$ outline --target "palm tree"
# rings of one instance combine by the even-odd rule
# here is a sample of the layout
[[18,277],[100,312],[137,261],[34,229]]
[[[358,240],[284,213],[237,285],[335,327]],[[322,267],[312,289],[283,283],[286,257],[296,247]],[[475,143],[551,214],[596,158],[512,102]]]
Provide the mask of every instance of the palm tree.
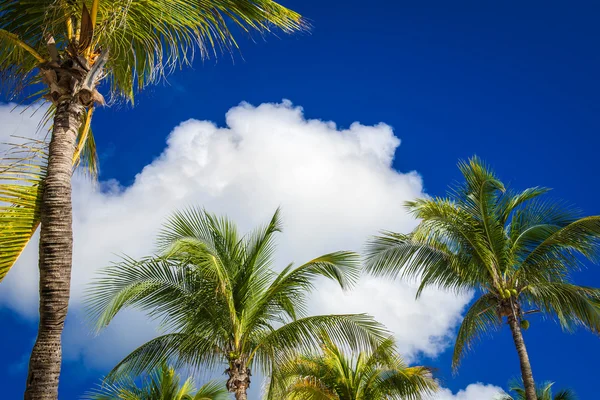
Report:
[[235,24],[247,32],[254,30],[266,32],[275,27],[288,33],[305,27],[300,15],[270,0],[0,0],[0,71],[3,89],[16,98],[22,95],[27,99],[42,98],[50,103],[48,118],[53,121],[50,140],[36,160],[5,161],[0,171],[5,170],[0,178],[0,249],[0,280],[6,275],[41,222],[39,253],[40,287],[40,321],[37,339],[31,355],[26,393],[28,399],[56,399],[61,359],[61,336],[68,305],[72,257],[71,177],[73,168],[83,157],[94,174],[96,170],[95,146],[90,129],[91,116],[95,106],[106,103],[98,85],[104,80],[109,83],[103,88],[115,99],[122,98],[133,103],[135,92],[162,79],[176,67],[191,63],[195,52],[203,56],[237,47],[230,28]]
[[94,390],[84,395],[83,399],[88,400],[227,400],[230,398],[228,393],[219,382],[212,381],[204,385],[198,390],[194,389],[194,384],[192,378],[188,378],[182,385],[180,377],[173,368],[163,364],[144,378],[141,387],[137,385],[133,379],[124,379],[115,384],[110,384],[102,385],[96,390]]
[[306,301],[316,277],[324,277],[338,282],[343,289],[355,283],[359,273],[359,256],[350,252],[339,252],[323,255],[295,268],[290,264],[278,274],[272,268],[275,248],[274,234],[280,231],[279,210],[275,213],[269,223],[248,235],[240,236],[234,224],[226,218],[220,218],[196,208],[173,214],[165,225],[158,239],[159,255],[136,261],[128,258],[105,269],[93,283],[88,294],[89,310],[99,329],[106,326],[122,308],[129,307],[145,310],[150,317],[160,320],[167,333],[148,342],[131,353],[113,369],[107,378],[112,379],[123,374],[138,374],[168,360],[179,365],[186,364],[193,367],[227,365],[227,388],[239,400],[245,399],[253,367],[268,375],[276,362],[294,352],[318,346],[321,331],[355,349],[367,349],[383,339],[384,331],[372,318],[364,315],[340,315],[306,316]]
[[[553,395],[552,388],[555,382],[546,382],[539,386],[536,387],[536,395],[538,400],[576,400],[577,398],[575,394],[572,390],[568,389],[561,390],[555,395]],[[526,392],[521,382],[513,382],[510,387],[510,391],[515,392],[516,396],[515,398],[505,393],[500,394],[495,400],[526,400]]]
[[311,353],[294,357],[280,366],[271,381],[271,386],[267,398],[276,400],[415,400],[426,398],[437,389],[437,383],[432,377],[430,369],[421,366],[409,367],[405,364],[395,349],[395,344],[392,338],[385,340],[371,351],[360,352],[356,355],[348,355],[324,334],[320,353]]
[[435,286],[459,292],[474,290],[478,296],[465,315],[457,335],[453,358],[453,366],[456,370],[465,351],[471,348],[474,339],[501,326],[504,316],[508,322],[520,361],[521,372],[528,400],[536,400],[535,386],[522,331],[530,325],[524,316],[538,311],[556,319],[566,331],[582,325],[596,332],[600,332],[600,290],[571,283],[571,274],[582,266],[582,257],[594,261],[600,249],[600,216],[581,217],[578,213],[551,201],[538,199],[549,190],[536,187],[517,193],[507,190],[491,170],[475,157],[467,162],[458,163],[465,181],[452,190],[446,198],[428,198],[407,202],[406,207],[421,222],[410,234],[386,233],[369,241],[366,256],[366,269],[374,274],[392,277],[415,277],[421,279],[417,298],[425,287]]

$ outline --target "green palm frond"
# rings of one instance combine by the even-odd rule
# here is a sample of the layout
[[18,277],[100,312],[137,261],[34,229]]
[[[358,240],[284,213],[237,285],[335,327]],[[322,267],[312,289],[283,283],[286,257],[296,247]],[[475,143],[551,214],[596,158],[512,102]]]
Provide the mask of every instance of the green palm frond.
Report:
[[594,262],[598,261],[598,257],[600,254],[600,216],[591,216],[575,220],[564,226],[559,229],[545,231],[542,237],[537,238],[539,242],[523,259],[522,263],[524,271],[534,268],[536,264],[543,263],[549,259],[558,259],[562,261],[565,266],[565,270],[571,269],[575,269],[580,265],[576,257],[580,255]]
[[230,398],[229,394],[221,382],[214,381],[210,381],[201,387],[196,393],[190,400],[229,400]]
[[532,188],[528,188],[518,193],[514,193],[510,190],[506,190],[498,203],[499,222],[503,225],[505,225],[514,211],[524,203],[529,203],[536,198],[550,191],[550,189],[541,187],[534,187]]
[[456,190],[455,200],[461,209],[470,215],[476,222],[477,230],[485,243],[479,250],[489,257],[487,261],[496,265],[499,270],[504,271],[509,261],[504,244],[504,227],[502,223],[503,216],[498,206],[501,202],[502,196],[506,191],[504,185],[487,165],[476,156],[465,162],[461,161],[458,166],[463,175],[465,182],[462,187]]
[[0,28],[0,93],[5,93],[12,97],[13,93],[21,92],[24,88],[36,82],[35,70],[38,64],[45,59],[32,47],[27,43],[20,39],[18,35]]
[[[0,34],[0,55],[4,55],[0,68],[17,81],[17,77],[27,76],[38,65],[50,59],[46,46],[46,34],[53,35],[59,53],[74,49],[73,44],[77,43],[77,49],[91,60],[100,50],[108,49],[110,55],[106,70],[112,92],[133,101],[134,92],[156,82],[178,67],[192,62],[196,53],[203,57],[238,48],[232,26],[238,26],[244,34],[254,31],[265,33],[277,30],[288,33],[307,29],[307,25],[300,15],[271,0],[216,0],[198,1],[172,0],[124,0],[95,2],[91,0],[69,1],[41,0],[0,0],[0,13],[3,17],[0,27],[5,34]],[[92,21],[82,16],[82,3],[94,14]],[[84,27],[73,41],[74,26]],[[4,39],[9,45],[2,45]]]
[[561,390],[555,395],[553,400],[577,400],[577,397],[574,391],[570,389],[565,389]]
[[96,322],[97,330],[104,328],[122,308],[134,305],[137,309],[153,312],[153,315],[162,312],[168,312],[171,317],[183,306],[194,284],[188,270],[179,268],[171,261],[159,258],[147,258],[137,261],[130,258],[123,258],[123,260],[105,269],[100,278],[93,282],[86,291],[90,306],[88,310],[90,318]]
[[203,367],[211,368],[218,364],[222,359],[223,348],[221,348],[208,338],[206,334],[198,333],[172,333],[163,335],[153,339],[134,350],[113,368],[106,377],[106,382],[115,382],[130,376],[136,376],[155,369],[166,363],[172,364],[176,367],[191,366],[199,370]]
[[600,333],[600,289],[589,287],[579,286],[562,282],[547,282],[528,285],[523,294],[524,300],[541,309],[541,311],[551,318],[556,316],[562,328],[568,331],[572,331],[578,326],[590,329],[595,333]]
[[409,278],[418,276],[421,280],[417,295],[421,294],[423,289],[429,285],[438,286],[460,293],[474,286],[478,286],[485,282],[488,276],[487,271],[478,270],[469,257],[468,252],[454,250],[438,237],[424,238],[424,232],[419,231],[409,235],[386,232],[382,235],[372,238],[367,244],[365,256],[365,269],[372,274],[392,278]]
[[229,399],[229,395],[222,382],[211,381],[202,386],[199,390],[195,390],[192,378],[189,378],[182,383],[181,378],[172,367],[162,364],[147,375],[141,378],[141,385],[136,384],[135,380],[130,377],[126,377],[114,383],[104,383],[94,390],[88,392],[81,398],[87,400],[225,400]]
[[[577,400],[577,397],[573,391],[569,389],[565,389],[561,390],[554,395],[552,388],[555,382],[545,382],[536,386],[536,396],[538,400]],[[515,397],[506,393],[502,393],[495,397],[495,400],[525,400],[526,397],[522,382],[516,380],[511,383],[509,388],[511,392],[515,393]]]
[[152,1],[130,0],[126,8],[116,2],[101,2],[98,14],[98,43],[107,47],[113,54],[107,67],[110,72],[109,78],[114,92],[133,100],[133,93],[161,79],[175,68],[192,61],[196,52],[203,58],[222,51],[230,51],[238,46],[229,27],[228,20],[233,22],[245,31],[255,30],[268,31],[272,27],[282,29],[285,33],[304,29],[305,25],[300,15],[270,0],[251,1],[241,0],[217,0],[194,2],[180,0],[162,1]]
[[501,320],[498,315],[498,300],[494,295],[487,293],[478,298],[471,306],[465,315],[458,331],[455,344],[452,361],[453,370],[456,372],[462,358],[468,350],[472,349],[473,341],[490,332],[490,330],[498,330],[501,325]]
[[344,343],[352,349],[357,351],[371,349],[386,338],[389,334],[382,325],[369,316],[364,314],[346,315],[327,315],[306,317],[289,323],[261,338],[256,351],[252,356],[266,371],[271,366],[267,361],[274,360],[280,361],[299,351],[309,351],[320,345],[322,335],[325,334],[333,340],[339,343]]
[[39,143],[18,145],[10,155],[3,159],[0,169],[0,281],[4,278],[16,261],[37,229],[40,221],[40,210],[43,191],[43,184],[46,174],[45,160],[46,153]]
[[385,339],[372,349],[348,354],[324,332],[321,337],[321,346],[311,348],[280,362],[271,380],[270,390],[267,395],[267,399],[297,400],[320,399],[349,400],[417,400],[426,398],[439,388],[429,369],[421,366],[409,367],[404,363],[395,349],[395,344],[392,338]]
[[76,148],[73,160],[74,168],[80,168],[90,176],[94,181],[98,176],[99,170],[97,150],[95,141],[91,127],[91,123],[93,108],[89,108],[87,112],[82,115],[83,120],[76,142]]
[[359,272],[360,258],[355,252],[337,252],[321,256],[301,266],[294,268],[291,264],[282,271],[272,282],[269,286],[259,292],[256,301],[252,303],[244,320],[245,324],[249,327],[255,326],[265,315],[274,310],[279,313],[283,312],[293,320],[306,315],[306,304],[307,296],[314,288],[313,282],[316,278],[323,277],[336,281],[342,289],[346,289],[352,285],[358,277]]

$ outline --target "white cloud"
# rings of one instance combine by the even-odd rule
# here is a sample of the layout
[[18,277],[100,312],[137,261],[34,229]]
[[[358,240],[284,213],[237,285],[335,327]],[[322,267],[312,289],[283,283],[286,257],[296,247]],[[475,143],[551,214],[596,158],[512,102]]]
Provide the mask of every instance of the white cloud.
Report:
[[[75,244],[72,295],[72,316],[65,335],[68,357],[86,356],[92,365],[108,365],[147,337],[149,330],[140,321],[122,317],[104,336],[117,339],[80,340],[81,322],[72,318],[80,312],[83,289],[96,270],[116,259],[115,254],[124,253],[136,257],[152,252],[155,235],[164,217],[175,209],[191,205],[201,205],[215,213],[227,213],[244,231],[265,222],[280,204],[283,209],[285,231],[280,237],[279,258],[281,267],[290,261],[301,262],[323,253],[338,250],[361,250],[366,238],[382,229],[409,231],[416,222],[401,209],[403,201],[423,195],[421,178],[416,172],[400,173],[392,168],[394,153],[400,142],[389,125],[364,126],[356,122],[346,129],[337,128],[333,122],[305,119],[301,108],[285,102],[254,107],[244,103],[227,112],[227,127],[217,127],[212,122],[189,120],[179,125],[170,133],[164,153],[140,172],[131,186],[122,187],[116,182],[103,182],[97,187],[77,176],[73,191]],[[342,295],[333,285],[327,284],[313,296],[314,309],[319,312],[369,312],[395,332],[401,350],[409,356],[422,352],[433,356],[446,347],[449,335],[459,320],[461,312],[468,299],[433,290],[427,291],[419,301],[414,301],[415,287],[408,283],[394,283],[366,277],[354,292]],[[22,314],[33,316],[37,310],[37,273],[36,244],[28,247],[16,266],[0,287],[0,300]],[[34,125],[15,112],[8,114],[4,105],[0,110],[0,139],[12,134],[31,135]]]
[[466,389],[458,391],[455,395],[450,389],[443,389],[434,396],[432,400],[493,400],[497,398],[499,394],[503,392],[501,388],[493,385],[478,383],[467,385]]

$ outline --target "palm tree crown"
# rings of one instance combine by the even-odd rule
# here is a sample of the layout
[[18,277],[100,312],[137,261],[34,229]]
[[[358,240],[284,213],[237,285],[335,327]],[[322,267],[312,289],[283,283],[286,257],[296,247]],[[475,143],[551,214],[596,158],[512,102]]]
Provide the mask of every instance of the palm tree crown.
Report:
[[[569,389],[565,389],[561,390],[554,395],[552,389],[554,382],[545,382],[540,386],[536,386],[536,395],[538,400],[576,400],[577,397],[573,391]],[[515,393],[514,397],[504,393],[498,396],[495,400],[525,400],[526,398],[525,390],[521,382],[513,382],[510,387],[510,391]]]
[[517,193],[507,190],[502,182],[477,158],[458,164],[465,181],[453,189],[447,198],[428,198],[407,202],[406,207],[421,223],[409,234],[387,233],[369,242],[366,258],[366,269],[375,275],[413,277],[421,279],[418,295],[429,285],[457,291],[475,290],[477,298],[466,314],[457,335],[452,364],[456,369],[464,353],[471,347],[473,340],[492,329],[500,327],[503,317],[507,317],[519,353],[523,374],[531,375],[520,327],[527,328],[526,314],[539,312],[556,319],[564,329],[570,330],[578,326],[586,327],[595,332],[600,332],[600,290],[571,283],[571,274],[582,266],[582,257],[596,262],[599,252],[600,216],[581,218],[579,214],[556,203],[539,199],[548,189],[536,187]]
[[90,310],[99,328],[106,326],[121,309],[132,306],[147,311],[151,317],[158,318],[169,332],[145,344],[126,357],[110,374],[109,378],[124,373],[138,373],[168,359],[193,366],[226,364],[229,376],[228,389],[242,399],[250,383],[251,366],[269,374],[274,363],[292,352],[318,346],[318,335],[322,330],[333,338],[358,349],[368,348],[382,339],[383,331],[371,318],[364,315],[348,315],[306,316],[306,299],[313,286],[314,278],[322,276],[336,281],[345,289],[357,279],[359,272],[359,257],[352,252],[337,252],[318,257],[298,267],[291,264],[278,273],[271,269],[275,247],[274,234],[280,230],[279,212],[275,213],[269,224],[241,238],[233,222],[197,209],[175,213],[166,224],[158,239],[160,255],[139,260],[126,259],[106,269],[92,285],[89,296]]
[[310,354],[295,357],[279,366],[272,380],[268,399],[307,400],[414,400],[420,399],[437,390],[437,385],[428,368],[419,366],[408,367],[395,350],[394,339],[387,339],[371,351],[361,352],[354,356],[349,356],[326,336],[324,336],[320,353],[311,352]]
[[286,8],[271,0],[17,0],[0,0],[0,71],[13,85],[2,87],[16,96],[25,84],[39,82],[38,72],[44,77],[46,72],[55,63],[69,62],[62,67],[88,72],[97,61],[102,61],[102,75],[109,79],[111,92],[133,101],[134,92],[162,78],[176,67],[190,63],[196,54],[205,57],[220,50],[228,50],[237,46],[231,27],[235,25],[247,32],[254,30],[264,33],[277,27],[287,33],[303,29],[306,25],[299,14]]
[[82,399],[89,400],[227,400],[230,398],[226,389],[218,382],[212,381],[204,385],[198,391],[194,387],[193,378],[189,378],[181,385],[181,379],[174,369],[164,364],[146,376],[141,382],[141,386],[137,385],[133,379],[123,379],[114,384],[106,384],[86,394]]

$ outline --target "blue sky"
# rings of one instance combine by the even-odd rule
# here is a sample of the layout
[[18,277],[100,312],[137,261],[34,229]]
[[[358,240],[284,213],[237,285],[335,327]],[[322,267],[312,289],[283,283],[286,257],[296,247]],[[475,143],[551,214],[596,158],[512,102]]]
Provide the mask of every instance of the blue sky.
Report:
[[[304,118],[334,121],[341,130],[358,121],[367,127],[382,122],[392,127],[395,135],[403,141],[396,151],[393,167],[402,174],[415,170],[421,177],[425,194],[444,195],[447,185],[458,179],[457,160],[476,154],[493,166],[504,181],[519,189],[536,185],[554,188],[550,196],[575,204],[587,214],[600,214],[597,157],[600,140],[600,79],[598,6],[590,2],[447,2],[443,1],[395,2],[382,0],[330,2],[304,0],[283,2],[309,18],[314,27],[310,34],[240,41],[242,55],[195,62],[193,68],[174,73],[167,84],[153,87],[138,96],[135,108],[120,106],[99,110],[94,118],[94,128],[100,156],[102,181],[115,179],[124,187],[130,186],[139,172],[163,152],[167,135],[180,123],[189,119],[208,120],[224,127],[226,112],[243,101],[256,105],[288,99],[304,109]],[[593,377],[600,351],[599,338],[589,333],[563,334],[558,326],[535,316],[525,338],[537,381],[555,380],[558,387],[572,387],[582,399],[595,399],[597,391]],[[518,376],[518,361],[507,329],[478,344],[475,350],[465,359],[457,377],[450,372],[451,347],[434,356],[416,355],[415,361],[436,367],[443,386],[455,392],[477,382],[505,387],[510,378]],[[24,387],[26,358],[35,338],[36,321],[5,302],[0,304],[0,353],[2,357],[0,380],[5,398],[19,398]],[[76,398],[106,371],[76,356],[64,363],[60,398]],[[600,269],[592,265],[574,277],[578,283],[600,287]],[[400,199],[396,210],[402,212]]]

